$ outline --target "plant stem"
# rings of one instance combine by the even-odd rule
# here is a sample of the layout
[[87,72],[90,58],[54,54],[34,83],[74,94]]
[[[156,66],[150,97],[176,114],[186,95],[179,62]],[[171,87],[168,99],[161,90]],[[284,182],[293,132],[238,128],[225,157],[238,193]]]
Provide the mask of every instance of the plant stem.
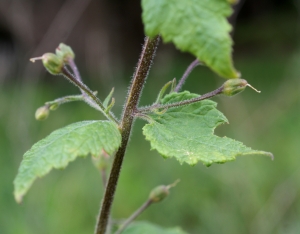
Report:
[[81,82],[82,82],[82,80],[78,69],[76,65],[74,60],[71,58],[69,60],[68,58],[68,63],[74,73],[75,78]]
[[180,91],[180,90],[185,82],[189,75],[193,70],[196,66],[203,64],[197,59],[193,61],[186,70],[179,82],[175,89],[174,88],[174,92],[176,92]]
[[125,154],[133,123],[134,117],[141,94],[144,85],[152,63],[160,37],[156,36],[155,38],[151,39],[146,37],[142,52],[132,82],[125,104],[122,116],[121,123],[119,127],[121,132],[122,139],[121,144],[115,156],[107,185],[105,192],[95,233],[98,234],[105,234],[109,218],[111,208],[120,172],[123,160]]
[[77,79],[70,73],[66,67],[63,67],[62,70],[62,74],[70,81],[81,90],[85,92],[100,108],[101,112],[109,119],[113,121],[117,124],[119,124],[118,120],[111,114],[113,113],[107,113],[105,112],[105,108],[101,102],[94,94],[85,84],[81,82]]
[[[55,99],[56,100],[46,102],[45,104],[49,106],[54,105],[60,106],[60,105],[71,102],[76,101],[84,101],[84,98],[82,94],[80,95],[71,95]],[[94,95],[98,94],[97,93],[95,90]]]
[[146,209],[153,203],[151,199],[148,199],[144,204],[129,217],[120,227],[115,234],[121,234],[124,229],[134,220]]
[[137,116],[140,114],[144,114],[152,111],[156,109],[167,109],[173,107],[178,107],[191,104],[197,102],[213,97],[223,92],[223,86],[222,86],[217,89],[211,92],[205,94],[198,97],[183,101],[173,103],[164,105],[162,104],[155,104],[151,106],[143,108],[140,108],[137,112]]
[[[75,62],[74,59],[70,58],[69,57],[68,64],[72,70],[76,79],[82,83],[83,83],[79,71]],[[98,105],[81,89],[80,90],[83,96],[85,101],[92,107],[96,109],[101,111]]]

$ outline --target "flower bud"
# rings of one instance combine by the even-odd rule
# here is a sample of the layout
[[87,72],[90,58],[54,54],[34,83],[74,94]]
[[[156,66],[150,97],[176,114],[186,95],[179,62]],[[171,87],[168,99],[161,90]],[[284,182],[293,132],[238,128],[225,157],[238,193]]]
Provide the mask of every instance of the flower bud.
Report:
[[38,120],[41,121],[46,120],[49,115],[49,110],[48,106],[43,106],[39,108],[38,108],[35,113],[35,117],[37,121]]
[[56,52],[57,56],[58,56],[66,63],[68,63],[68,61],[70,58],[73,59],[75,58],[75,55],[73,51],[70,46],[65,45],[64,43],[60,43],[58,49],[57,47]]
[[161,201],[169,195],[169,186],[161,185],[155,188],[150,192],[149,199],[153,202],[159,202]]
[[42,61],[44,66],[51,74],[55,75],[60,74],[63,66],[63,60],[56,55],[52,53],[47,53],[42,56]]
[[57,75],[61,73],[64,64],[63,59],[58,56],[52,53],[45,53],[43,56],[34,58],[31,58],[30,61],[34,63],[37,60],[42,60],[44,66],[48,71],[50,73],[54,75]]
[[242,79],[228,79],[223,85],[222,94],[229,96],[232,96],[237,94],[241,92],[245,89],[248,84],[246,80]]
[[50,105],[49,109],[52,111],[55,111],[59,106],[59,104],[57,103],[53,103],[55,104]]

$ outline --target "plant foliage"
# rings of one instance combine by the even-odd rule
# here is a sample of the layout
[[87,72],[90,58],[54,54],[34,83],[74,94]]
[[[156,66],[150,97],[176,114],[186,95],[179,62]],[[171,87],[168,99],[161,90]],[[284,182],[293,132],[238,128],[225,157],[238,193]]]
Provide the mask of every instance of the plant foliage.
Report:
[[145,27],[145,33],[151,37],[160,34],[165,42],[173,42],[179,50],[190,52],[209,67],[220,75],[227,78],[239,78],[239,73],[234,69],[231,56],[232,50],[232,40],[229,34],[231,27],[226,18],[231,15],[232,11],[231,6],[228,1],[222,0],[142,0],[143,15],[142,16]]
[[[204,100],[190,105],[169,108],[163,113],[152,113],[148,115],[151,118],[150,122],[143,127],[143,133],[150,142],[152,149],[155,149],[166,158],[175,157],[180,163],[184,162],[193,165],[200,161],[209,166],[213,163],[223,163],[234,160],[237,155],[241,155],[258,154],[271,156],[271,154],[263,151],[257,151],[243,145],[242,143],[226,137],[219,137],[214,134],[214,129],[221,124],[228,122],[225,116],[216,109],[216,103],[209,100]],[[162,104],[168,104],[182,101],[194,98],[200,96],[187,91],[179,93],[171,93],[161,100]]]
[[177,227],[173,228],[163,228],[159,226],[152,224],[148,222],[134,222],[127,228],[121,233],[124,234],[155,234],[153,233],[162,234],[188,234],[182,230],[183,229]]
[[17,175],[14,181],[15,190],[14,191],[15,199],[19,202],[21,202],[23,196],[28,190],[36,178],[46,175],[52,168],[59,169],[65,168],[68,164],[79,156],[84,157],[89,154],[94,155],[100,154],[103,150],[110,155],[114,153],[120,145],[121,141],[121,136],[117,127],[114,123],[107,121],[84,121],[71,124],[53,132],[47,137],[33,145],[31,149],[25,153]]

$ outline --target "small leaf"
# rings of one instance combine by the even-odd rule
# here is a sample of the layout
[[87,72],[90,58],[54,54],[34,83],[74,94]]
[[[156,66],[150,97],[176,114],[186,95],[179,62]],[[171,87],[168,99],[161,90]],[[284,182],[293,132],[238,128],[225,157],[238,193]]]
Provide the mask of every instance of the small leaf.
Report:
[[159,93],[155,102],[157,104],[159,104],[161,99],[162,99],[166,91],[169,87],[171,85],[174,83],[174,80],[167,82],[161,89]]
[[148,222],[134,222],[127,228],[121,233],[124,234],[188,234],[182,230],[183,229],[177,227],[173,228],[163,228],[159,226],[152,224]]
[[225,0],[142,0],[142,4],[143,12],[142,16],[145,27],[145,32],[148,36],[153,37],[160,34],[165,42],[173,42],[178,49],[189,52],[196,56],[199,60],[203,62],[209,67],[220,75],[227,78],[239,78],[239,73],[234,69],[231,56],[232,50],[232,40],[229,34],[231,27],[226,18],[232,14],[232,10],[229,2]]
[[22,198],[26,193],[36,178],[46,175],[52,168],[59,169],[65,168],[68,164],[79,156],[84,157],[89,154],[96,155],[104,151],[111,155],[115,152],[120,145],[121,141],[121,136],[117,127],[114,123],[107,121],[84,121],[82,122],[77,122],[55,131],[45,138],[34,144],[30,150],[25,153],[17,175],[14,181],[14,195],[17,202],[21,202]]
[[[273,157],[272,154],[267,152],[254,150],[242,144],[242,143],[226,137],[219,137],[214,134],[214,129],[221,124],[228,122],[225,116],[216,109],[216,103],[209,100],[203,100],[203,101],[184,106],[169,108],[165,113],[158,115],[154,112],[147,115],[153,120],[143,127],[143,133],[151,143],[151,148],[156,150],[166,158],[175,157],[181,163],[186,163],[193,165],[200,161],[209,166],[213,163],[223,163],[234,160],[236,156],[241,155],[259,154]],[[179,93],[173,93],[168,95],[162,100],[162,104],[167,104],[181,101],[197,97],[198,95],[185,92]]]
[[105,112],[107,115],[115,104],[115,100],[116,99],[112,98],[111,102],[107,107],[105,110]]
[[175,88],[176,88],[177,82],[177,81],[175,77],[172,81],[171,90],[170,88],[170,93],[174,92]]
[[103,103],[103,105],[106,109],[107,108],[110,101],[114,92],[114,86],[108,95],[105,99]]

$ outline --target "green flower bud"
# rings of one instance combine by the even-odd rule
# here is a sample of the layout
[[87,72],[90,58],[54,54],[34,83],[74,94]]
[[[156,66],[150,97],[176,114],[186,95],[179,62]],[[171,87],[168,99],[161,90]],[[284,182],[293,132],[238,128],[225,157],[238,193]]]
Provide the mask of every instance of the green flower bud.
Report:
[[48,106],[43,106],[39,108],[38,108],[35,113],[35,116],[36,120],[42,121],[47,119],[49,115],[49,110]]
[[52,53],[47,53],[42,56],[42,61],[44,66],[51,74],[55,75],[60,74],[64,64],[62,59],[56,55]]
[[229,79],[223,84],[222,91],[221,93],[228,96],[232,96],[237,94],[243,91],[247,86],[251,88],[257,92],[259,93],[261,92],[257,90],[249,84],[248,83],[246,80],[242,79]]
[[153,202],[159,202],[166,198],[169,194],[169,186],[161,185],[155,188],[150,192],[149,199]]
[[50,73],[54,75],[57,75],[61,73],[64,63],[62,59],[58,56],[52,53],[45,53],[43,56],[34,58],[31,58],[30,61],[34,63],[37,60],[42,60],[44,66],[48,71]]
[[73,51],[70,46],[65,45],[64,43],[60,43],[58,48],[56,50],[56,54],[61,58],[62,58],[65,63],[68,63],[68,61],[70,58],[73,59],[75,58],[75,55]]
[[49,109],[52,111],[56,110],[59,106],[58,103],[53,103],[55,104],[50,105]]
[[175,187],[180,180],[176,180],[175,182],[169,185],[161,185],[156,187],[151,191],[149,196],[149,200],[154,203],[159,202],[166,198],[169,194],[169,192],[170,188]]
[[246,80],[242,79],[228,79],[223,85],[222,94],[229,96],[232,96],[237,94],[241,92],[245,89],[248,84]]

